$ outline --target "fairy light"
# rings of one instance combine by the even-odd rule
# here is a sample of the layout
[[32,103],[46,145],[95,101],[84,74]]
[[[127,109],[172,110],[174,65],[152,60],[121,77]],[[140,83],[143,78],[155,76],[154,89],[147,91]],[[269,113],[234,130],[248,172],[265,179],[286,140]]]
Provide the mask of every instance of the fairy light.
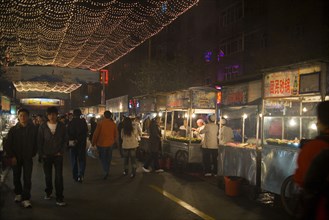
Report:
[[[0,5],[0,31],[1,46],[10,46],[12,58],[16,61],[16,65],[51,65],[61,67],[92,69],[98,70],[105,67],[119,59],[149,38],[155,35],[178,17],[196,4],[200,0],[147,0],[130,2],[117,0],[98,1],[92,0],[17,0],[13,1],[3,1]],[[167,10],[162,10],[164,2]]]
[[22,81],[15,81],[13,83],[17,91],[20,92],[36,91],[45,92],[51,92],[70,93],[77,89],[81,86],[81,84],[77,84],[71,83],[73,84],[61,82],[42,82]]

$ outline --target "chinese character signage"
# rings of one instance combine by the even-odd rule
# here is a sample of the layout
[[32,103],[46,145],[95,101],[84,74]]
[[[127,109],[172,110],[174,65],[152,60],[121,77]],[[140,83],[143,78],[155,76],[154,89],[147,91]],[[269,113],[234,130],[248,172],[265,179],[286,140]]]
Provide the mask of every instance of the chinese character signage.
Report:
[[293,71],[289,71],[273,73],[266,76],[265,75],[264,90],[264,96],[265,98],[272,97],[280,97],[293,96],[298,95],[299,83],[299,75],[297,70]]

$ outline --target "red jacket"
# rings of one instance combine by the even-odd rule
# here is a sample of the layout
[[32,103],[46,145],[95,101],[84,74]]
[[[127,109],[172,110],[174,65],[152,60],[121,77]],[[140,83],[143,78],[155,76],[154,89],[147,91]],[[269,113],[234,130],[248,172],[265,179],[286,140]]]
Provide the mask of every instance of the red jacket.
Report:
[[320,139],[313,139],[315,140],[308,141],[303,147],[300,152],[298,156],[297,163],[297,168],[294,175],[294,181],[301,187],[303,187],[304,180],[306,173],[308,170],[311,163],[315,157],[316,156],[324,149],[329,148],[329,145],[327,141]]

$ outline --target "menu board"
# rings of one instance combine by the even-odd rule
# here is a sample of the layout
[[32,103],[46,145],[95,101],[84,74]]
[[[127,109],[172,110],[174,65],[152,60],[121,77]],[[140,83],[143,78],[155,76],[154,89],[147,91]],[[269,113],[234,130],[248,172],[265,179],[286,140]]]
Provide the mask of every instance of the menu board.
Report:
[[295,96],[299,94],[299,77],[298,70],[288,70],[290,71],[286,71],[278,72],[266,75],[264,81],[264,96],[265,98],[274,97],[278,97]]
[[217,96],[217,91],[198,90],[192,90],[192,108],[197,109],[214,109],[216,108]]

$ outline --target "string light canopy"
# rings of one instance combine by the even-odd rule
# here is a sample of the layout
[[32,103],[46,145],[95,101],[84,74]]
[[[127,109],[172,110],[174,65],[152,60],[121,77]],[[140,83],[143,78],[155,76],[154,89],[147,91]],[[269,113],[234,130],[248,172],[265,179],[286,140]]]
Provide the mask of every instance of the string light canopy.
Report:
[[48,65],[60,67],[78,68],[94,70],[99,70],[114,62],[160,31],[178,17],[196,4],[200,0],[14,0],[0,0],[0,46],[6,49],[6,63],[15,61],[15,65]]
[[47,82],[27,81],[15,81],[13,83],[17,91],[20,92],[36,91],[43,92],[53,92],[66,93],[70,93],[75,90],[79,88],[81,84],[68,83],[60,82]]

